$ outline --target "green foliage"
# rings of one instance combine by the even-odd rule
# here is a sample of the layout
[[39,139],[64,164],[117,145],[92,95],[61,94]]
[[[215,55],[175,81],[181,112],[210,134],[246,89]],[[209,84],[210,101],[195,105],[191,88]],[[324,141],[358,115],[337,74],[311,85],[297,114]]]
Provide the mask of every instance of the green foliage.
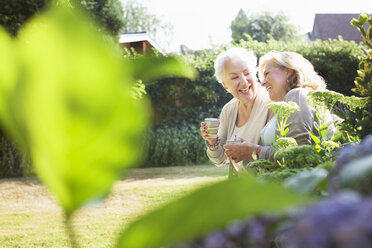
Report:
[[[371,44],[372,36],[372,17],[368,17],[368,15],[366,14],[360,14],[358,20],[357,21],[354,17],[352,21],[351,19],[351,24],[359,30],[363,39],[367,46],[372,49],[372,42]],[[367,24],[367,21],[370,26],[367,30],[363,26]]]
[[308,103],[312,105],[316,110],[316,117],[317,119],[314,123],[314,127],[317,132],[310,131],[310,136],[315,144],[315,147],[318,153],[322,158],[322,162],[331,160],[333,157],[333,151],[341,146],[338,141],[342,135],[335,135],[335,129],[331,113],[335,104],[345,98],[342,94],[327,90],[323,91],[312,91],[308,93],[309,98],[307,99]]
[[230,27],[232,32],[232,37],[233,41],[238,41],[242,39],[247,41],[247,35],[258,41],[265,42],[271,38],[278,40],[288,41],[293,39],[298,36],[295,26],[288,22],[288,18],[285,14],[281,13],[274,15],[268,12],[266,12],[259,14],[247,16],[243,9],[240,9],[238,14],[232,22]]
[[333,170],[335,162],[334,164],[334,161],[327,161],[317,166],[317,168],[322,168],[328,171],[329,171]]
[[[363,40],[369,48],[368,52],[365,56],[360,58],[360,61],[358,70],[358,74],[354,81],[356,87],[352,90],[362,96],[367,97],[367,106],[361,111],[360,116],[364,119],[360,119],[360,129],[357,129],[358,136],[363,138],[372,133],[372,23],[372,18],[365,14],[360,15],[358,20],[354,19],[351,21],[352,25],[358,28],[361,33]],[[367,30],[365,30],[364,25],[368,22],[369,26]]]
[[273,171],[267,172],[263,172],[257,175],[257,180],[263,182],[273,181],[274,182],[283,182],[285,179],[297,174],[298,173],[304,169],[294,169],[284,168],[280,168],[280,169]]
[[372,155],[369,155],[356,160],[355,160],[349,165],[345,165],[341,170],[338,175],[339,179],[340,187],[345,188],[362,189],[364,190],[358,190],[363,193],[370,194],[372,193],[371,186],[372,188]]
[[150,9],[139,1],[131,0],[122,1],[123,5],[123,12],[124,21],[123,25],[122,32],[136,32],[145,31],[149,33],[155,39],[159,41],[160,36],[163,38],[173,33],[173,26],[169,23],[163,21],[153,13],[152,14]]
[[365,111],[367,104],[367,97],[358,97],[353,96],[349,97],[344,97],[340,99],[335,108],[334,113],[344,120],[336,125],[341,135],[341,140],[345,142],[360,142],[362,138],[360,132],[363,128],[365,121],[365,115],[366,111]]
[[[133,68],[133,78],[141,80],[146,83],[151,82],[151,80],[155,80],[166,76],[169,77],[186,77],[191,78],[194,80],[197,76],[197,72],[191,67],[186,67],[182,66],[187,63],[180,57],[172,55],[162,56],[161,54],[157,54],[157,55],[149,57],[145,56],[137,56],[134,63]],[[158,59],[166,57],[168,59],[164,60]]]
[[249,172],[249,168],[251,168],[255,169],[255,171],[259,173],[263,173],[269,170],[278,169],[279,167],[270,161],[268,160],[255,160],[257,161],[252,161],[248,163],[246,167],[248,170]]
[[[290,115],[295,112],[300,110],[299,106],[294,102],[286,102],[280,101],[282,102],[273,102],[268,104],[267,107],[270,109],[272,109],[277,118],[277,131],[279,131],[279,136],[276,136],[275,139],[276,140],[279,138],[285,137],[285,136],[289,130],[288,130],[287,126],[287,121]],[[282,145],[288,144],[289,145],[293,145],[293,140],[287,140],[287,142],[281,142]],[[278,144],[274,144],[274,146],[278,146]],[[294,140],[295,143],[297,144],[298,143]]]
[[[363,138],[372,133],[372,45],[371,41],[372,37],[372,17],[368,17],[365,13],[359,16],[358,20],[354,19],[350,23],[359,29],[364,41],[369,48],[368,52],[360,56],[360,61],[358,67],[357,74],[354,81],[356,87],[351,90],[364,98],[347,98],[341,101],[349,107],[342,107],[335,113],[345,120],[339,125],[339,127],[341,132],[347,141],[361,141]],[[364,25],[367,25],[368,21],[369,27],[366,32]]]
[[278,212],[290,206],[304,202],[305,199],[285,189],[279,185],[272,183],[261,184],[256,182],[251,178],[246,176],[242,176],[199,189],[187,196],[170,203],[142,217],[131,224],[124,232],[121,236],[117,247],[161,247],[172,244],[179,241],[197,237],[206,233],[211,230],[225,226],[232,220],[265,212],[265,211]]
[[[2,1],[0,5],[0,25],[4,27],[12,36],[16,36],[20,28],[24,26],[31,18],[40,14],[50,5],[53,3],[61,5],[62,4],[67,4],[71,7],[70,0],[13,0],[11,1]],[[85,0],[80,3],[98,23],[112,35],[118,35],[123,25],[123,14],[122,7],[119,0]],[[26,170],[21,170],[25,164],[19,158],[24,156],[17,148],[10,149],[16,146],[8,140],[4,139],[2,144],[4,145],[2,148],[7,157],[2,160],[1,163],[4,169],[2,176],[23,176],[26,171],[29,171],[30,163],[26,163]],[[111,39],[108,35],[106,38]],[[79,1],[75,1],[76,4]]]
[[80,2],[82,7],[87,10],[89,14],[103,26],[107,32],[114,36],[118,35],[123,29],[126,21],[123,17],[123,8],[120,0],[85,0]]
[[[119,177],[119,172],[133,163],[140,157],[141,143],[139,137],[147,122],[147,109],[143,102],[133,100],[125,88],[131,85],[129,66],[117,54],[117,50],[97,35],[89,20],[72,15],[65,10],[55,9],[35,19],[20,33],[18,41],[9,44],[9,57],[20,58],[8,72],[15,73],[22,68],[22,78],[13,78],[1,88],[3,103],[1,110],[2,119],[9,132],[30,155],[39,177],[56,196],[69,217],[76,209],[89,200],[107,195],[113,181]],[[52,68],[50,63],[51,59],[55,61]],[[131,116],[130,121],[125,116]]]
[[[134,86],[135,78],[139,77],[138,66],[147,72],[146,79],[161,77],[171,73],[163,72],[168,60],[172,76],[193,78],[196,74],[179,59],[163,57],[144,57],[138,60],[127,61],[122,57],[117,44],[112,43],[92,24],[92,20],[78,7],[72,9],[62,6],[54,7],[33,19],[19,34],[17,40],[12,40],[4,30],[0,28],[0,50],[3,58],[0,62],[0,119],[6,130],[17,144],[29,154],[39,178],[55,196],[65,212],[67,226],[73,247],[78,246],[73,233],[71,218],[74,212],[89,201],[100,199],[108,195],[112,183],[120,177],[124,169],[141,161],[144,143],[143,134],[149,121],[149,105],[145,98],[140,100],[133,98],[131,90]],[[150,67],[159,68],[153,72]]]
[[351,111],[348,107],[342,106],[335,111],[336,114],[343,119],[343,121],[337,125],[338,131],[339,130],[343,140],[346,142],[360,142],[362,138],[361,135],[361,131],[363,128],[365,117],[365,112],[364,108],[357,108],[353,110],[355,111]]
[[294,146],[279,150],[275,152],[274,156],[274,160],[280,162],[281,165],[286,167],[289,168],[302,168],[307,166],[311,166],[320,162],[320,157],[316,151],[316,149],[311,145],[305,145],[301,146]]
[[186,123],[175,125],[169,122],[155,126],[148,131],[148,143],[147,158],[143,165],[145,167],[171,166],[184,165],[188,165],[204,163],[208,161],[203,140],[200,135],[199,125],[188,124]]
[[279,148],[277,149],[281,149],[289,147],[298,145],[295,139],[291,137],[282,137],[278,138],[274,143],[273,146]]
[[22,0],[13,0],[11,1],[3,1],[0,5],[0,25],[4,27],[10,33],[15,36],[20,28],[34,15],[39,13],[46,5],[48,0],[28,0],[30,1]]
[[20,177],[24,175],[24,169],[22,165],[22,154],[20,154],[14,144],[7,139],[5,137],[2,133],[0,139],[0,178],[9,177]]
[[119,0],[87,0],[81,1],[59,0],[13,0],[11,1],[6,1],[0,5],[0,24],[9,32],[14,36],[17,34],[19,29],[32,17],[41,13],[49,5],[55,3],[60,5],[63,4],[71,6],[71,1],[75,5],[79,2],[82,7],[87,10],[93,18],[97,21],[112,35],[118,35],[122,29],[124,24],[122,7]]
[[295,175],[292,176],[286,179],[283,184],[286,187],[302,194],[306,194],[318,192],[322,192],[326,191],[327,187],[327,178],[328,172],[326,169],[320,168],[316,168],[314,169],[301,171]]

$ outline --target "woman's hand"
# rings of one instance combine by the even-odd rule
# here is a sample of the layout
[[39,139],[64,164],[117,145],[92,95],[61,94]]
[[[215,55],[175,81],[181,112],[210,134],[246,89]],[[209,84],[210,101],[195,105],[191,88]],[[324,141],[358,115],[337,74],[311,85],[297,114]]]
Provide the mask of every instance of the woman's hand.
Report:
[[223,147],[225,150],[225,154],[229,157],[235,162],[239,162],[243,160],[253,160],[252,155],[252,154],[254,151],[256,145],[248,142],[245,142],[241,143],[228,145],[224,145]]
[[218,138],[217,137],[215,138],[210,138],[208,135],[207,127],[205,123],[206,122],[201,122],[201,124],[200,129],[202,138],[207,141],[210,146],[211,144],[211,146],[216,144]]

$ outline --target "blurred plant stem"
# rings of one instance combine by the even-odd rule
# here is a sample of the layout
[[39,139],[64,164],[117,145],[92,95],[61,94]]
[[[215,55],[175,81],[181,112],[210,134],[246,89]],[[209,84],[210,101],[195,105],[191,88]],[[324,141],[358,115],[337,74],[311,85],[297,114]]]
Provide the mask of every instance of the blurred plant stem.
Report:
[[73,224],[72,220],[71,215],[66,215],[65,220],[65,225],[68,236],[69,237],[70,247],[75,248],[80,248],[79,244],[77,240],[76,235]]

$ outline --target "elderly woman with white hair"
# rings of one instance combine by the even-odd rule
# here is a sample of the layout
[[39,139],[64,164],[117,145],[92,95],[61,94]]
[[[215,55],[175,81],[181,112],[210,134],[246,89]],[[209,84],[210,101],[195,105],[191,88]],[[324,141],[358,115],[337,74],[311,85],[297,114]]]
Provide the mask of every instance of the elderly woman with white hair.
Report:
[[[312,90],[322,90],[326,89],[326,85],[322,77],[316,73],[312,64],[300,54],[293,52],[269,52],[260,59],[260,77],[262,84],[267,90],[272,101],[277,101],[294,102],[300,107],[300,111],[292,113],[287,121],[289,131],[285,137],[291,137],[295,139],[298,145],[312,144],[312,140],[310,136],[310,131],[314,131],[314,122],[317,121],[315,108],[307,103],[308,93]],[[229,150],[225,153],[237,162],[242,160],[251,159],[256,157],[252,151],[256,151],[259,158],[273,161],[274,151],[271,146],[275,140],[275,134],[278,134],[276,122],[276,116],[260,131],[261,135],[262,144],[251,142],[245,142],[241,144],[233,145],[226,145],[225,148]]]
[[[215,75],[218,81],[234,98],[227,103],[222,109],[220,116],[220,124],[218,129],[217,138],[212,138],[208,137],[208,131],[205,123],[201,122],[201,134],[206,143],[208,156],[215,165],[220,166],[229,162],[229,158],[225,153],[223,146],[227,140],[233,140],[237,138],[241,140],[256,144],[261,144],[260,131],[273,116],[273,112],[266,107],[270,101],[268,93],[265,88],[258,83],[256,77],[256,69],[257,59],[253,52],[249,52],[243,48],[233,47],[218,55],[215,61]],[[250,161],[244,161],[244,165]]]

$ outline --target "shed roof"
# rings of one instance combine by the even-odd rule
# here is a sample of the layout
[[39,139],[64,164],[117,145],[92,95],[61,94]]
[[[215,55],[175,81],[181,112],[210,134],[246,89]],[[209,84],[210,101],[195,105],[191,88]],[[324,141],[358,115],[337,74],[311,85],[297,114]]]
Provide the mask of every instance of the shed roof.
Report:
[[148,41],[151,45],[153,47],[157,50],[163,54],[166,54],[164,50],[149,36],[147,32],[127,32],[129,33],[124,33],[120,34],[119,41],[120,44],[125,43],[137,42],[144,41]]

